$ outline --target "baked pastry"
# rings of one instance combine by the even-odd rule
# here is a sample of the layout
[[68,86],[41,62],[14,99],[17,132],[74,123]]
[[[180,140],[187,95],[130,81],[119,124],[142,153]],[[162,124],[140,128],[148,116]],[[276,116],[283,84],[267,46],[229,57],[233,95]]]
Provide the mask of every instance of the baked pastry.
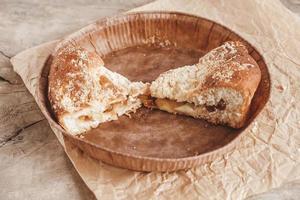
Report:
[[69,46],[59,50],[53,59],[49,74],[49,86],[48,97],[58,121],[63,128],[71,134],[79,134],[93,128],[97,127],[100,123],[112,120],[116,120],[119,116],[133,112],[141,106],[141,101],[138,97],[147,90],[147,84],[140,82],[131,82],[126,78],[105,68],[102,59],[96,53],[88,51],[79,47]]
[[201,58],[197,64],[178,68],[170,70],[162,74],[155,80],[151,84],[150,88],[151,98],[143,96],[143,102],[146,107],[153,108],[157,108],[171,113],[188,115],[197,118],[207,119],[206,120],[215,124],[223,124],[228,125],[234,128],[241,128],[245,123],[252,98],[257,88],[261,78],[261,72],[256,62],[249,54],[245,46],[240,42],[226,42],[221,46],[214,49]]

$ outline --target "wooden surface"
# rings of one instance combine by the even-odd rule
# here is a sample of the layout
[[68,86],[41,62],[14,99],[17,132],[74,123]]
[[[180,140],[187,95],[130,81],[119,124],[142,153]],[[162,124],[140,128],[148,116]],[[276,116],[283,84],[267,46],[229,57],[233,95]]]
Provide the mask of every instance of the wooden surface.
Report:
[[[102,17],[115,14],[146,3],[151,0],[136,0],[132,1],[120,0],[103,0],[96,2],[89,0],[67,0],[63,1],[33,0],[20,1],[16,0],[0,0],[0,106],[0,195],[1,199],[93,199],[93,196],[77,174],[35,103],[32,97],[27,91],[19,77],[13,72],[9,61],[10,57],[23,50],[41,43],[55,39],[72,32],[77,29]],[[300,181],[287,184],[277,189],[248,199],[300,199]],[[293,11],[300,13],[300,1],[294,0],[283,0],[284,5]]]

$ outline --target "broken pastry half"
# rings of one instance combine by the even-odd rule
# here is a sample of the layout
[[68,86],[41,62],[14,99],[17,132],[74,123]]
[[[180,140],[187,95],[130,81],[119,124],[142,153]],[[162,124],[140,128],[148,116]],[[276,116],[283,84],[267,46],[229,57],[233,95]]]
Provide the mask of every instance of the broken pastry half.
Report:
[[48,88],[48,97],[58,121],[63,128],[68,132],[72,134],[79,134],[96,127],[103,122],[115,120],[120,116],[124,114],[128,114],[137,110],[142,104],[139,96],[146,92],[148,85],[141,82],[132,82],[120,74],[113,72],[104,67],[103,61],[96,53],[88,51],[80,47],[69,46],[59,50],[54,57],[51,65],[48,79],[49,83]]
[[226,42],[221,46],[214,49],[201,58],[197,64],[178,68],[170,70],[162,74],[155,80],[151,84],[150,89],[151,97],[143,96],[143,102],[146,107],[153,108],[157,108],[171,113],[187,115],[196,118],[201,118],[215,124],[222,124],[230,126],[234,128],[239,128],[245,125],[251,101],[261,79],[261,72],[258,65],[255,61],[249,54],[245,46],[240,42]]

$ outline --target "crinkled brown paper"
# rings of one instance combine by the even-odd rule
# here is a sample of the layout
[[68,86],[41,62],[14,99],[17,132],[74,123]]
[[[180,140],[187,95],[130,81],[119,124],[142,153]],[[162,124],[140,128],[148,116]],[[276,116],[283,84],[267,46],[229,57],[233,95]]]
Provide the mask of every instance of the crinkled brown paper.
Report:
[[[70,144],[64,142],[60,132],[55,132],[74,166],[84,181],[98,199],[217,199],[241,199],[254,194],[260,193],[289,181],[300,179],[300,70],[300,19],[288,10],[277,0],[253,0],[249,1],[235,0],[226,1],[212,0],[159,0],[155,2],[134,10],[134,11],[155,10],[179,11],[197,15],[216,21],[230,28],[242,36],[258,49],[265,59],[271,75],[271,97],[263,111],[251,125],[249,133],[242,139],[240,147],[214,161],[190,170],[170,173],[142,173],[113,167],[91,158]],[[37,81],[45,60],[53,49],[57,41],[53,41],[25,51],[11,59],[15,70],[22,78],[30,92],[36,99]]]

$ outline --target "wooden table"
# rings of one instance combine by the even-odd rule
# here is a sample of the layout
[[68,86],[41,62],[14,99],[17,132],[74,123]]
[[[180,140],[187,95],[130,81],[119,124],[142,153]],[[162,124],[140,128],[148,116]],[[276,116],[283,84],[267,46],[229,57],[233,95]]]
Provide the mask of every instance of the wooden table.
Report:
[[[152,0],[101,0],[97,2],[90,0],[68,0],[60,1],[38,0],[0,0],[0,199],[95,199],[76,172],[37,106],[34,100],[25,87],[21,80],[12,69],[9,58],[27,48],[61,37],[78,29],[102,17],[116,14],[147,3]],[[281,187],[260,195],[248,199],[300,199],[300,181],[287,184]],[[300,0],[283,0],[282,2],[292,11],[300,14]]]

